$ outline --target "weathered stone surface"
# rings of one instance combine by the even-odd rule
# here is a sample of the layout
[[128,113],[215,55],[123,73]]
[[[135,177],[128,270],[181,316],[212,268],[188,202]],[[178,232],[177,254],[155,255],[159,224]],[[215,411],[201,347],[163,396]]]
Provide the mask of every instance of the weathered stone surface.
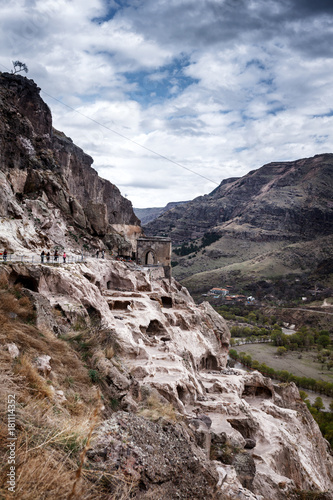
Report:
[[[224,320],[206,303],[196,306],[187,289],[174,280],[166,280],[158,269],[153,271],[113,260],[103,261],[89,258],[79,264],[57,266],[11,263],[1,266],[11,285],[20,284],[35,305],[38,327],[49,335],[68,332],[75,324],[84,325],[91,333],[91,372],[103,381],[104,401],[113,400],[124,412],[113,413],[109,406],[88,455],[95,468],[108,472],[122,471],[155,498],[172,499],[232,498],[260,500],[294,498],[296,490],[317,492],[332,499],[333,461],[317,425],[301,400],[294,384],[276,384],[256,372],[248,374],[240,370],[226,369],[230,333]],[[0,244],[11,250],[51,248],[60,242],[64,247],[80,250],[84,244],[93,248],[116,248],[129,256],[141,230],[129,204],[112,184],[102,180],[91,166],[93,160],[62,134],[52,129],[51,115],[34,83],[20,76],[1,74],[0,79]],[[295,228],[316,217],[326,233],[332,222],[330,205],[309,204],[303,214],[303,195],[318,190],[316,173],[327,180],[326,188],[319,198],[323,201],[331,185],[331,155],[322,155],[312,160],[268,166],[242,180],[227,180],[202,202],[214,215],[214,223],[224,236],[264,244],[267,239],[278,242],[283,227],[285,231],[283,237],[289,241]],[[152,397],[167,407],[172,403],[178,414],[185,417],[180,423],[171,423],[162,415],[156,424],[132,413],[141,411]],[[193,212],[190,219],[186,206],[181,208],[184,214],[175,230],[180,238],[185,228],[200,237],[207,229],[204,212],[192,202]],[[50,356],[42,353],[35,361],[40,372],[46,377],[51,373]],[[57,385],[62,378],[52,371],[51,376],[56,387],[53,401],[66,403],[64,393]],[[303,186],[293,206],[288,206],[290,181]],[[256,219],[258,203],[267,206],[268,220]],[[316,221],[307,226],[302,238],[312,237],[318,229]],[[210,248],[212,258],[224,258],[226,248]],[[118,351],[115,357],[110,345]]]
[[123,471],[131,478],[141,483],[143,489],[155,497],[166,500],[183,499],[223,499],[217,488],[218,475],[210,462],[199,448],[194,447],[186,430],[183,426],[166,422],[162,423],[154,423],[137,416],[122,412],[117,412],[108,420],[103,423],[97,431],[93,440],[92,446],[88,453],[89,460],[95,468],[109,472],[119,470]]
[[9,343],[5,345],[11,357],[14,359],[18,357],[20,353],[19,349],[15,343]]
[[225,179],[213,192],[185,204],[176,206],[144,227],[147,234],[159,234],[172,224],[171,237],[175,243],[192,240],[194,231],[198,237],[203,236],[204,232],[212,228],[218,229],[221,235],[230,232],[238,226],[251,237],[256,237],[255,229],[260,228],[263,237],[299,239],[300,233],[302,239],[332,233],[333,216],[332,207],[326,202],[332,198],[332,178],[333,154],[324,154],[291,162],[271,163],[251,172],[240,178]]
[[[199,473],[209,457],[217,460],[208,462],[214,469],[214,482],[223,498],[233,497],[258,499],[274,498],[283,500],[287,495],[292,496],[296,490],[319,491],[332,499],[333,469],[332,457],[328,452],[326,443],[306,406],[302,403],[295,384],[276,384],[258,372],[247,373],[242,370],[226,369],[226,350],[230,334],[224,321],[209,305],[196,306],[186,290],[175,281],[162,279],[129,263],[89,259],[84,263],[55,267],[8,263],[4,268],[11,284],[18,282],[31,289],[31,295],[45,312],[56,310],[62,314],[52,316],[59,327],[66,329],[80,320],[93,324],[98,319],[104,338],[117,346],[117,358],[107,358],[103,347],[97,345],[91,359],[92,365],[102,379],[106,397],[118,401],[118,408],[126,409],[129,418],[134,418],[131,412],[140,411],[152,394],[166,405],[172,403],[178,413],[186,415],[187,431],[192,437],[195,456],[204,456],[204,462],[199,458]],[[165,499],[175,495],[175,483],[169,477],[189,473],[183,467],[166,469],[167,473],[158,475],[155,465],[141,460],[141,442],[130,447],[115,446],[105,456],[105,471],[119,465],[149,490]],[[97,441],[102,446],[90,458],[100,460],[105,436],[100,432]],[[201,482],[190,494],[212,494]],[[161,436],[155,435],[157,448],[164,442]],[[147,454],[152,453],[154,444],[149,441]],[[183,496],[186,483],[177,490]]]
[[[40,90],[33,81],[19,75],[0,73],[0,216],[6,218],[13,217],[17,220],[8,231],[8,222],[5,231],[0,231],[0,244],[16,251],[31,248],[34,241],[34,246],[50,248],[56,245],[78,250],[82,248],[77,237],[72,237],[66,229],[70,225],[84,233],[81,236],[103,238],[112,233],[118,234],[118,239],[112,247],[117,252],[120,245],[131,247],[125,254],[130,256],[135,246],[135,240],[141,233],[139,222],[133,211],[130,201],[122,197],[118,188],[108,181],[101,179],[92,167],[93,160],[63,134],[53,129],[51,112],[39,95]],[[36,214],[32,219],[29,205],[33,201],[43,201],[45,208],[42,218]],[[96,240],[91,247],[104,248],[103,240]],[[123,234],[117,232],[121,225]]]
[[38,371],[45,377],[49,375],[52,369],[50,365],[51,356],[43,354],[37,357],[34,362]]

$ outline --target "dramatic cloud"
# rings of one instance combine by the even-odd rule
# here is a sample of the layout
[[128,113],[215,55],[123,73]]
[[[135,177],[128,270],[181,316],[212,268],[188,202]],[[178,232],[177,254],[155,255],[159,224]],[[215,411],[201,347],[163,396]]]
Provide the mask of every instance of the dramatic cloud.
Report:
[[331,0],[173,0],[94,0],[84,3],[78,0],[0,0],[0,16],[1,70],[11,69],[11,60],[22,60],[29,68],[29,75],[42,88],[42,96],[52,109],[55,127],[65,132],[95,160],[95,167],[102,176],[113,181],[136,207],[162,206],[170,201],[185,200],[210,192],[223,178],[239,176],[270,161],[291,160],[324,152],[332,152],[333,126],[333,106],[331,94],[333,79],[333,7]]

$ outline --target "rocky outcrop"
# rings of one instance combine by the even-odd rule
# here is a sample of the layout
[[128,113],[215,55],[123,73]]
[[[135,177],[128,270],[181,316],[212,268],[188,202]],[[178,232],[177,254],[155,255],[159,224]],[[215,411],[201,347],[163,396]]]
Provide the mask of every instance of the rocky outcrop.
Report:
[[[252,373],[226,368],[230,334],[224,319],[207,303],[196,305],[186,288],[173,279],[166,279],[162,267],[143,267],[115,260],[87,258],[76,264],[7,262],[0,265],[1,325],[1,365],[4,369],[4,398],[16,386],[24,403],[19,406],[17,427],[28,440],[24,447],[17,447],[18,483],[25,495],[36,497],[36,464],[50,464],[52,483],[67,466],[69,478],[56,498],[73,497],[79,475],[85,471],[84,499],[91,495],[85,488],[90,485],[93,498],[126,498],[200,499],[280,500],[319,495],[332,500],[333,460],[330,450],[294,384],[277,385],[257,372]],[[50,248],[58,243],[80,249],[85,245],[106,245],[130,252],[141,230],[128,202],[121,197],[116,187],[100,178],[91,167],[92,160],[63,135],[51,129],[51,116],[34,83],[17,75],[1,74],[0,79],[0,191],[0,243],[11,249],[25,249],[31,252],[41,247]],[[74,478],[69,452],[82,448],[75,435],[80,427],[88,446],[77,461],[86,459],[85,467],[81,464],[71,491],[65,491]],[[252,181],[251,188],[264,197],[269,184]],[[238,181],[232,180],[220,185],[223,192],[231,192]],[[24,466],[29,471],[28,480],[20,484]],[[279,180],[282,187],[287,171],[281,168]],[[234,217],[241,219],[240,202]],[[117,492],[117,481],[124,483]],[[92,414],[87,422],[87,407]],[[93,387],[99,385],[100,395]],[[55,420],[60,429],[54,430]]]
[[[91,245],[92,238],[96,239],[92,246],[103,247],[103,240],[111,247],[116,243],[117,237],[132,247],[136,237],[141,234],[139,222],[133,211],[131,203],[121,196],[118,188],[108,181],[101,179],[92,167],[93,160],[62,133],[53,129],[51,112],[39,95],[40,90],[33,81],[18,75],[2,73],[0,79],[0,190],[1,197],[0,215],[8,227],[8,218],[16,220],[10,233],[11,243],[2,230],[0,244],[15,248],[31,248],[33,242],[40,247],[51,247],[58,244],[71,248]],[[76,232],[80,232],[82,240],[78,242]]]
[[89,458],[96,468],[102,471],[115,472],[120,469],[130,478],[140,482],[141,491],[149,492],[153,498],[162,498],[166,500],[178,499],[223,499],[222,493],[218,491],[218,475],[213,464],[207,458],[202,451],[194,445],[186,428],[179,423],[163,422],[152,422],[139,416],[123,412],[117,412],[99,428],[92,447],[88,453]]
[[[47,327],[45,315],[41,314],[44,331],[53,329],[53,335],[61,334],[68,340],[80,337],[80,328],[87,328],[92,351],[90,359],[92,376],[103,381],[104,419],[94,432],[88,456],[89,463],[94,470],[113,475],[117,471],[136,483],[140,491],[167,500],[177,498],[236,498],[254,500],[296,498],[300,495],[320,493],[327,499],[333,498],[333,458],[324,439],[294,384],[276,384],[259,373],[227,368],[227,356],[230,334],[224,319],[207,303],[196,306],[187,290],[174,280],[166,280],[160,270],[139,268],[129,263],[89,259],[84,263],[53,267],[45,265],[9,264],[0,267],[10,284],[23,286],[23,292],[31,297],[38,311],[47,311],[52,320]],[[117,401],[118,410],[110,414],[107,401]],[[57,370],[52,368],[52,381],[60,380]],[[72,329],[76,325],[71,338],[66,336]],[[39,352],[39,360],[46,353]],[[58,385],[53,391],[63,390]],[[25,347],[18,343],[19,350]]]

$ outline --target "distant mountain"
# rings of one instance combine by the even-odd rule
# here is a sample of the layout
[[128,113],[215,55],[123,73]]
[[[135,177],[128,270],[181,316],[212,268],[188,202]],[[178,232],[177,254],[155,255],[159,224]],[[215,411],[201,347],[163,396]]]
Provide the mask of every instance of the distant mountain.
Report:
[[196,198],[184,206],[177,206],[145,226],[146,234],[167,234],[171,236],[176,252],[174,259],[178,264],[174,269],[174,275],[193,291],[223,284],[225,280],[241,283],[291,274],[310,272],[327,259],[333,259],[333,154],[321,154],[314,157],[290,162],[270,163],[239,178],[226,179],[210,194]]
[[164,207],[139,208],[135,208],[133,209],[136,216],[141,220],[141,224],[144,225],[154,220],[164,213],[170,210],[178,205],[187,203],[186,201],[183,201],[179,202],[170,202]]

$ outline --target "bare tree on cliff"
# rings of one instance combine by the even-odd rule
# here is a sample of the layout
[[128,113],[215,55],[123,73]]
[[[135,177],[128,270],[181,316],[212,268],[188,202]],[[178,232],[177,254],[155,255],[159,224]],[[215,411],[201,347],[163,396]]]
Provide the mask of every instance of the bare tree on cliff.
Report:
[[23,71],[26,73],[28,72],[28,68],[25,63],[23,63],[19,61],[12,61],[12,62],[14,69],[10,72],[13,74],[15,74],[19,72]]

